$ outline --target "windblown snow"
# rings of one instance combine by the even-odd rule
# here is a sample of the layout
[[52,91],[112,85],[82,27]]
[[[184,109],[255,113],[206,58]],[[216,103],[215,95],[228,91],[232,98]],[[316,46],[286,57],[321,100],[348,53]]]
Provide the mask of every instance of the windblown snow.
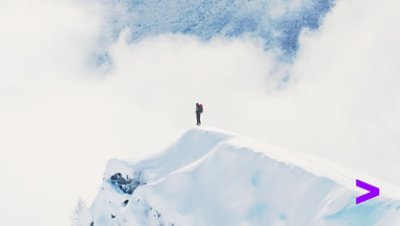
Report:
[[358,205],[355,204],[355,197],[365,192],[354,188],[354,173],[321,160],[292,151],[264,144],[226,132],[208,128],[193,128],[188,131],[175,143],[158,154],[139,161],[129,161],[113,160],[109,161],[99,193],[91,207],[81,211],[78,225],[90,226],[148,226],[233,226],[237,225],[300,226],[366,226],[379,225],[395,226],[400,224],[400,196],[383,192],[381,196]]

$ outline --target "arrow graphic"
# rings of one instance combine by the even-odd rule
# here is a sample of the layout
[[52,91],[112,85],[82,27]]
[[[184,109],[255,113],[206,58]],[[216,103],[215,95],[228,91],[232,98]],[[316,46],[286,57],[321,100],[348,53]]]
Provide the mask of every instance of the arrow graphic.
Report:
[[366,194],[356,197],[356,204],[359,204],[375,197],[379,196],[380,192],[379,188],[369,184],[360,180],[356,179],[356,186],[368,191]]

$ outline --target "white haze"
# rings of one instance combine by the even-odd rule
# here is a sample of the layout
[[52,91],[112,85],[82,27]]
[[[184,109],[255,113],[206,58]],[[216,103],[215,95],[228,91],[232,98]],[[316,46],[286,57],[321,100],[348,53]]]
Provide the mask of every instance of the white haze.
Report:
[[[249,38],[230,40],[216,39],[204,44],[192,37],[169,35],[149,38],[135,44],[127,44],[124,34],[110,49],[113,64],[110,73],[101,74],[87,65],[89,55],[96,47],[96,39],[101,31],[102,9],[99,5],[60,0],[20,0],[16,1],[1,1],[0,22],[2,33],[0,37],[0,137],[1,217],[4,225],[69,225],[68,217],[76,200],[81,196],[90,204],[100,184],[106,161],[111,158],[126,158],[149,153],[163,147],[194,124],[194,102],[199,101],[205,105],[203,120],[205,125],[231,130],[267,142],[324,157],[396,184],[400,185],[399,149],[400,121],[400,82],[398,65],[400,50],[400,32],[397,28],[400,5],[397,1],[339,1],[318,32],[302,32],[301,47],[296,60],[291,67],[274,62],[274,52],[263,52],[262,41]],[[286,84],[279,83],[280,74],[290,71],[292,79]]]

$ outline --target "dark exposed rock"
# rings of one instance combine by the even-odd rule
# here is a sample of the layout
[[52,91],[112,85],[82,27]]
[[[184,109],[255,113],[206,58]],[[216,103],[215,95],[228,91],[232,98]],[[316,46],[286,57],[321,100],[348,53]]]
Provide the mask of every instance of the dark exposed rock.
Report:
[[[116,173],[110,177],[110,180],[111,184],[118,188],[123,192],[127,194],[132,194],[136,188],[143,184],[146,184],[142,181],[142,178],[138,177],[138,179],[134,178],[129,178],[128,176],[124,177],[123,177],[121,173]],[[140,176],[141,176],[141,174],[137,174]]]
[[130,200],[125,200],[123,203],[124,206],[128,206],[127,205],[129,201]]

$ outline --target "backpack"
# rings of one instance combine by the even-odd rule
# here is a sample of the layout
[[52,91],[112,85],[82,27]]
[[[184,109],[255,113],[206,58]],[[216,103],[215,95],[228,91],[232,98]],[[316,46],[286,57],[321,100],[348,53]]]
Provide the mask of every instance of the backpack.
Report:
[[201,104],[199,104],[199,112],[202,113],[203,111],[203,105]]

